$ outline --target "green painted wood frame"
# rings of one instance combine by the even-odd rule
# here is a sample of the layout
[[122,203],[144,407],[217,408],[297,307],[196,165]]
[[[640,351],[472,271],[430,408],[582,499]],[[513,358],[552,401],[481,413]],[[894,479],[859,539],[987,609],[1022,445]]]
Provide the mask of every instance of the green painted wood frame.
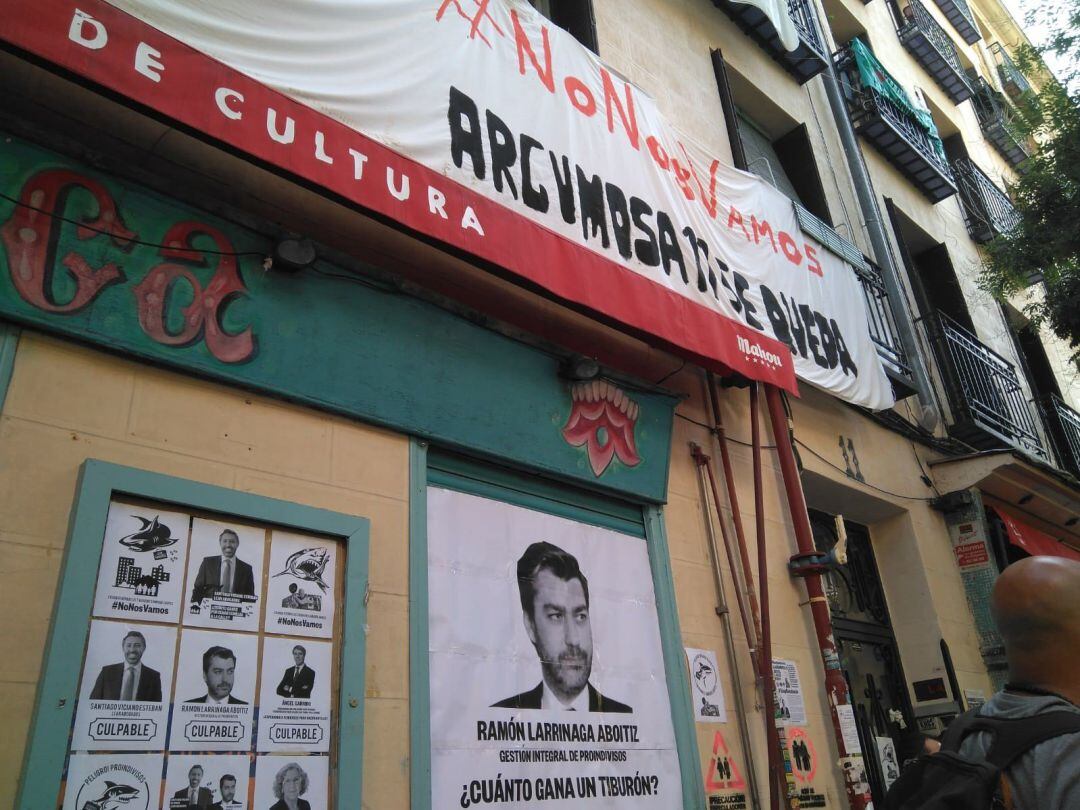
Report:
[[36,810],[56,806],[78,692],[82,653],[86,643],[109,504],[114,495],[129,495],[183,507],[209,511],[297,530],[341,537],[347,544],[341,661],[337,774],[331,772],[339,807],[355,805],[362,793],[365,631],[369,549],[369,522],[366,518],[329,511],[91,459],[82,464],[70,519],[66,549],[37,696],[33,721],[16,804],[17,810]]
[[[582,490],[570,490],[538,478],[493,468],[482,468],[469,461],[456,462],[440,454],[436,470],[430,463],[428,442],[413,441],[410,448],[409,571],[411,810],[431,809],[430,702],[428,647],[427,497],[428,485],[445,486],[476,494],[516,503],[646,538],[657,606],[666,677],[680,767],[684,810],[704,810],[705,802],[689,682],[677,612],[669,552],[661,508],[651,505],[613,505]],[[629,521],[629,513],[636,512],[636,521]]]

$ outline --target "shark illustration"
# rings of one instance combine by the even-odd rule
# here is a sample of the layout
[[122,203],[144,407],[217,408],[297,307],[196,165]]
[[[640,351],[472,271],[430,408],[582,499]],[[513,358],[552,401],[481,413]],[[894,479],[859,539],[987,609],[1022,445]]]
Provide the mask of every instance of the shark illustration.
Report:
[[322,577],[329,560],[329,553],[327,549],[317,547],[300,550],[290,555],[286,561],[283,571],[273,575],[274,577],[289,575],[299,579],[317,584],[323,592],[327,591],[328,585],[323,581]]
[[171,537],[171,528],[159,522],[158,515],[151,520],[135,515],[131,516],[142,523],[142,528],[136,532],[120,539],[120,543],[126,547],[138,552],[152,551],[172,545],[178,542],[177,538]]
[[128,785],[118,784],[105,780],[106,790],[99,799],[93,801],[92,805],[103,810],[120,810],[141,795],[141,791]]

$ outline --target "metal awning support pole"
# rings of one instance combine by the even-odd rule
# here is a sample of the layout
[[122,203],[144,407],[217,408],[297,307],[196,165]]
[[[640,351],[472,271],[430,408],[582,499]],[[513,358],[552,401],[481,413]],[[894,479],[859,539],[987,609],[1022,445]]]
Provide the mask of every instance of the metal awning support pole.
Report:
[[[736,588],[736,598],[744,633],[747,639],[752,666],[756,678],[760,676],[760,664],[758,652],[758,640],[750,620],[749,611],[742,592],[735,561],[731,546],[731,541],[722,517],[720,498],[712,465],[712,460],[698,445],[691,443],[691,453],[700,470],[704,470],[707,478],[718,520],[731,576]],[[714,544],[709,548],[714,559],[714,574],[717,580],[718,591],[722,590],[721,571],[719,563],[719,557]]]
[[771,622],[769,612],[769,599],[762,471],[759,396],[758,385],[755,381],[749,386],[753,469],[757,542],[758,572],[762,618],[761,625],[760,672],[763,682],[766,731],[768,741],[770,785],[770,810],[779,810],[781,785],[783,781],[783,764],[781,760],[780,743],[776,725],[775,696],[771,644]]
[[[730,609],[727,602],[713,525],[707,498],[702,497],[702,512],[709,543],[709,548],[718,602],[716,610],[724,630],[725,650],[732,678],[735,708],[742,747],[746,759],[751,806],[755,810],[760,810],[761,806],[757,783],[757,775],[750,735],[747,711],[744,703],[742,681],[739,670],[730,617]],[[691,443],[691,453],[698,466],[700,485],[704,494],[706,487],[706,474],[713,493],[716,517],[727,547],[728,541],[719,502],[715,479],[708,456],[704,454],[698,445]],[[745,630],[747,623],[744,605],[739,606]],[[751,655],[757,675],[755,650],[751,647]],[[733,580],[736,571],[732,568]],[[730,551],[728,557],[731,566]]]
[[[837,746],[840,754],[849,804],[853,810],[864,810],[872,806],[869,785],[858,777],[865,772],[861,752],[848,749],[841,727],[840,714],[846,710],[838,708],[851,705],[849,690],[841,668],[835,640],[833,636],[828,604],[822,588],[820,573],[812,569],[799,574],[804,578],[823,665],[828,702]],[[787,417],[779,388],[765,384],[765,394],[789,509],[796,537],[799,553],[792,561],[817,557],[804,496],[792,446]],[[851,767],[843,767],[849,760]]]
[[[761,615],[757,599],[754,592],[754,580],[747,550],[747,546],[732,465],[716,392],[716,382],[713,373],[709,372],[707,376],[707,385],[708,397],[711,409],[716,440],[719,447],[733,524],[737,540],[743,575],[744,597],[749,603],[755,631],[755,640],[761,640]],[[734,566],[732,566],[734,580]]]

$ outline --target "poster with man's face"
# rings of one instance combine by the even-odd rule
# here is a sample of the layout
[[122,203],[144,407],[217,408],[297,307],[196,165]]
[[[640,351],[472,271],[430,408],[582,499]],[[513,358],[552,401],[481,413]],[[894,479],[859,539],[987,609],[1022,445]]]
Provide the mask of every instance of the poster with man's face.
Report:
[[428,490],[429,652],[433,797],[461,796],[477,804],[496,778],[514,780],[515,792],[507,806],[593,807],[666,808],[682,806],[681,784],[646,540],[485,498],[434,488]]
[[277,530],[273,530],[272,535],[266,599],[267,603],[264,626],[266,632],[312,637],[330,638],[333,633],[335,598],[334,583],[340,561],[337,543],[326,539]]
[[151,625],[95,620],[91,626],[81,682],[78,706],[72,739],[72,749],[82,751],[109,750],[160,750],[164,748],[172,681],[176,636],[176,629]]
[[187,514],[113,501],[109,508],[99,567],[93,612],[96,616],[171,623],[178,622],[183,602],[182,590],[187,553],[190,518]]
[[263,648],[257,752],[326,752],[330,750],[331,734],[330,716],[332,687],[332,643],[304,639],[266,637]]
[[256,758],[256,779],[255,798],[252,810],[268,810],[295,805],[302,810],[328,810],[328,769],[329,760],[327,756],[261,755]]
[[74,754],[69,761],[63,805],[64,810],[156,810],[164,755],[159,754]]
[[259,609],[262,585],[265,533],[263,529],[233,522],[223,522],[194,518],[192,524],[183,624],[234,630],[257,631],[259,627]]
[[248,754],[209,754],[185,755],[171,754],[167,762],[163,810],[187,810],[191,807],[221,808],[219,810],[247,810],[250,760]]
[[250,749],[256,677],[258,666],[258,636],[246,634],[184,629],[181,634],[172,723],[169,741],[169,751],[234,751]]

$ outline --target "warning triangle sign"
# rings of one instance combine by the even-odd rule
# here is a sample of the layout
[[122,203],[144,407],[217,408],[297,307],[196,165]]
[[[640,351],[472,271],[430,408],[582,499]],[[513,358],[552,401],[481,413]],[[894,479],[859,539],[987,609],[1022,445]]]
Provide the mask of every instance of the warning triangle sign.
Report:
[[711,761],[705,784],[706,791],[733,790],[746,789],[746,783],[739,770],[735,758],[729,752],[724,738],[721,732],[715,731]]

